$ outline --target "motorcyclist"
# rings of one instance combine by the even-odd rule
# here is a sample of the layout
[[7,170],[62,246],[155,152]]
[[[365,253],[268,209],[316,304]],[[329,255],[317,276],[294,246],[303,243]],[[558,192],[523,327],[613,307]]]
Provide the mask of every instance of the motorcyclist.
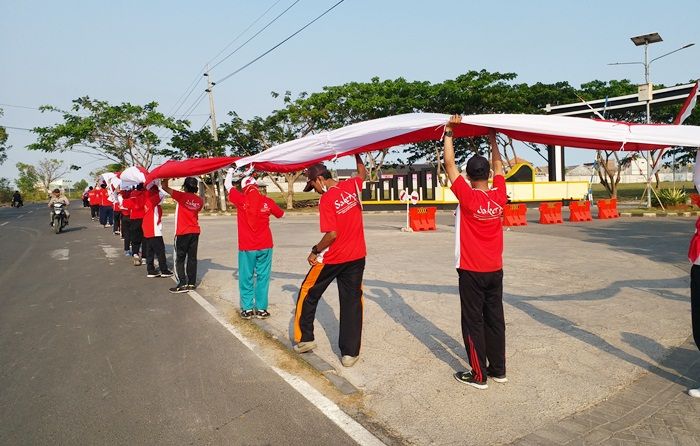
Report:
[[[60,190],[57,188],[52,191],[51,197],[48,203],[48,208],[53,208],[53,204],[60,203],[64,204],[65,222],[67,226],[69,220],[70,214],[67,208],[70,204],[70,203],[66,196],[62,194]],[[53,225],[53,213],[51,213],[51,217],[50,224]]]
[[19,204],[20,206],[23,205],[23,201],[20,192],[16,190],[13,195],[12,202],[12,203],[14,207],[15,203]]

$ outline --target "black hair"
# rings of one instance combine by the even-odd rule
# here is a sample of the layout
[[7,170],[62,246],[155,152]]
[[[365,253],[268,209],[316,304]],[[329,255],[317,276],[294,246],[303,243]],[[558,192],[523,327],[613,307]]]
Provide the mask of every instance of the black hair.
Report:
[[322,172],[316,177],[322,177],[326,179],[332,179],[332,173],[328,170],[326,170]]
[[192,193],[196,193],[198,190],[198,182],[196,178],[192,177],[186,177],[183,184],[183,189],[187,192]]

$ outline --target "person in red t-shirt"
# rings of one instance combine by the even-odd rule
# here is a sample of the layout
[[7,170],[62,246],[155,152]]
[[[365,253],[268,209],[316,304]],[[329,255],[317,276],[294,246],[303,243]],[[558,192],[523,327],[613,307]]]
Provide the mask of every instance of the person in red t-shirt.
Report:
[[133,257],[133,262],[134,266],[140,266],[143,264],[142,245],[144,241],[143,227],[145,191],[143,183],[139,183],[136,188],[128,192],[122,191],[125,197],[123,204],[129,211],[129,215],[130,219],[129,226],[131,248],[130,252]]
[[333,280],[337,280],[340,304],[340,317],[339,346],[341,354],[341,363],[347,367],[353,366],[359,357],[361,342],[363,303],[362,283],[366,254],[360,193],[367,172],[360,156],[356,155],[358,176],[348,180],[338,182],[332,178],[331,174],[323,164],[317,164],[307,168],[306,175],[308,180],[305,193],[313,189],[321,195],[319,202],[320,230],[324,234],[320,242],[313,246],[307,260],[311,267],[300,289],[297,299],[294,326],[295,351],[302,353],[310,351],[316,347],[314,340],[314,322],[317,305],[324,292]]
[[99,200],[98,190],[91,186],[90,185],[88,193],[88,200],[90,207],[91,213],[91,217],[92,221],[99,217],[100,199]]
[[184,192],[178,191],[169,187],[167,178],[162,183],[162,189],[172,197],[177,203],[176,211],[175,236],[174,248],[175,256],[175,274],[178,285],[168,290],[173,293],[183,293],[195,289],[197,276],[197,252],[199,235],[201,231],[198,221],[198,216],[204,204],[202,198],[197,195],[198,187],[198,180],[193,177],[186,177],[183,186]]
[[240,316],[245,319],[250,319],[254,316],[264,319],[269,317],[268,304],[269,281],[271,270],[273,241],[269,223],[270,215],[280,218],[284,216],[284,211],[272,200],[260,193],[255,179],[251,177],[244,178],[241,182],[241,193],[232,184],[233,169],[229,169],[224,185],[229,192],[228,198],[237,208],[239,286],[240,306]]
[[100,224],[105,228],[113,226],[113,205],[107,186],[106,182],[102,182],[98,191],[98,197],[100,206],[99,209],[99,220]]
[[[503,166],[494,130],[489,135],[492,158],[491,166],[486,158],[475,153],[467,162],[466,171],[469,183],[462,176],[456,164],[453,142],[453,131],[461,121],[461,116],[455,114],[446,125],[444,143],[444,159],[446,171],[452,184],[451,189],[459,201],[456,216],[456,266],[459,278],[462,334],[471,371],[459,371],[453,375],[458,381],[480,389],[487,389],[487,376],[497,382],[506,382],[505,353],[505,324],[503,312],[503,281],[502,258],[503,246],[502,211],[507,201]],[[488,182],[491,167],[493,167],[493,184],[490,189]]]
[[[144,211],[142,223],[143,239],[143,253],[146,260],[147,278],[163,278],[172,277],[173,273],[168,268],[164,241],[162,235],[162,209],[160,205],[165,195],[156,184],[152,184],[144,193],[142,202]],[[158,268],[155,267],[155,260],[158,259]]]

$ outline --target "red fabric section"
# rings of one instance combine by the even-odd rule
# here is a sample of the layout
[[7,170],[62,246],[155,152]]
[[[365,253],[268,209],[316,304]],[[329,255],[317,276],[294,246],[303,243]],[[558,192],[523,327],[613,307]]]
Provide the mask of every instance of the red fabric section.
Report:
[[503,236],[501,216],[507,201],[505,178],[501,175],[494,176],[492,188],[488,192],[472,188],[461,174],[452,185],[451,189],[459,201],[459,214],[455,217],[459,219],[459,236],[457,241],[460,254],[458,267],[467,271],[480,272],[493,272],[502,269]]
[[178,204],[176,211],[176,222],[175,235],[195,234],[199,234],[201,231],[198,221],[198,216],[204,204],[202,198],[195,194],[173,190],[171,196]]
[[[280,218],[284,215],[284,211],[272,200],[265,196],[260,195],[256,188],[250,187],[243,193],[234,188],[229,191],[229,201],[235,205],[237,209],[238,243],[239,250],[246,251],[266,249],[273,248],[273,242],[272,235],[269,224],[270,215]],[[258,194],[255,200],[251,200],[245,195],[254,194]],[[251,208],[251,203],[257,203],[256,209]]]
[[147,184],[156,179],[171,178],[178,178],[205,174],[230,165],[240,158],[238,157],[213,157],[211,158],[198,158],[183,160],[170,160],[159,166],[149,173],[146,174],[146,179],[145,183]]
[[357,191],[362,189],[362,181],[358,176],[338,183],[322,195],[319,202],[320,222],[320,229],[323,233],[335,231],[337,236],[331,245],[319,255],[319,261],[325,264],[339,264],[359,259],[366,256],[366,249],[363,225],[362,211]]

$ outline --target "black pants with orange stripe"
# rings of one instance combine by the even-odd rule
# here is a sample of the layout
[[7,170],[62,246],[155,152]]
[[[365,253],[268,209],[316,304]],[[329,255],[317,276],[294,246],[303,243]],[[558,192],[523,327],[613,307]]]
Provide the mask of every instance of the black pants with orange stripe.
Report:
[[487,272],[474,272],[461,269],[457,269],[459,277],[459,287],[461,306],[461,319],[462,333],[469,363],[472,369],[474,377],[478,382],[487,380],[487,375],[501,376],[506,374],[505,355],[505,324],[502,299],[503,295],[503,271]]
[[357,260],[339,264],[318,264],[313,266],[308,273],[302,285],[297,299],[294,328],[294,339],[296,343],[314,341],[314,321],[318,302],[327,288],[333,280],[337,281],[340,305],[340,320],[338,345],[342,355],[358,356],[360,351],[363,318],[362,283],[365,264],[365,257]]

